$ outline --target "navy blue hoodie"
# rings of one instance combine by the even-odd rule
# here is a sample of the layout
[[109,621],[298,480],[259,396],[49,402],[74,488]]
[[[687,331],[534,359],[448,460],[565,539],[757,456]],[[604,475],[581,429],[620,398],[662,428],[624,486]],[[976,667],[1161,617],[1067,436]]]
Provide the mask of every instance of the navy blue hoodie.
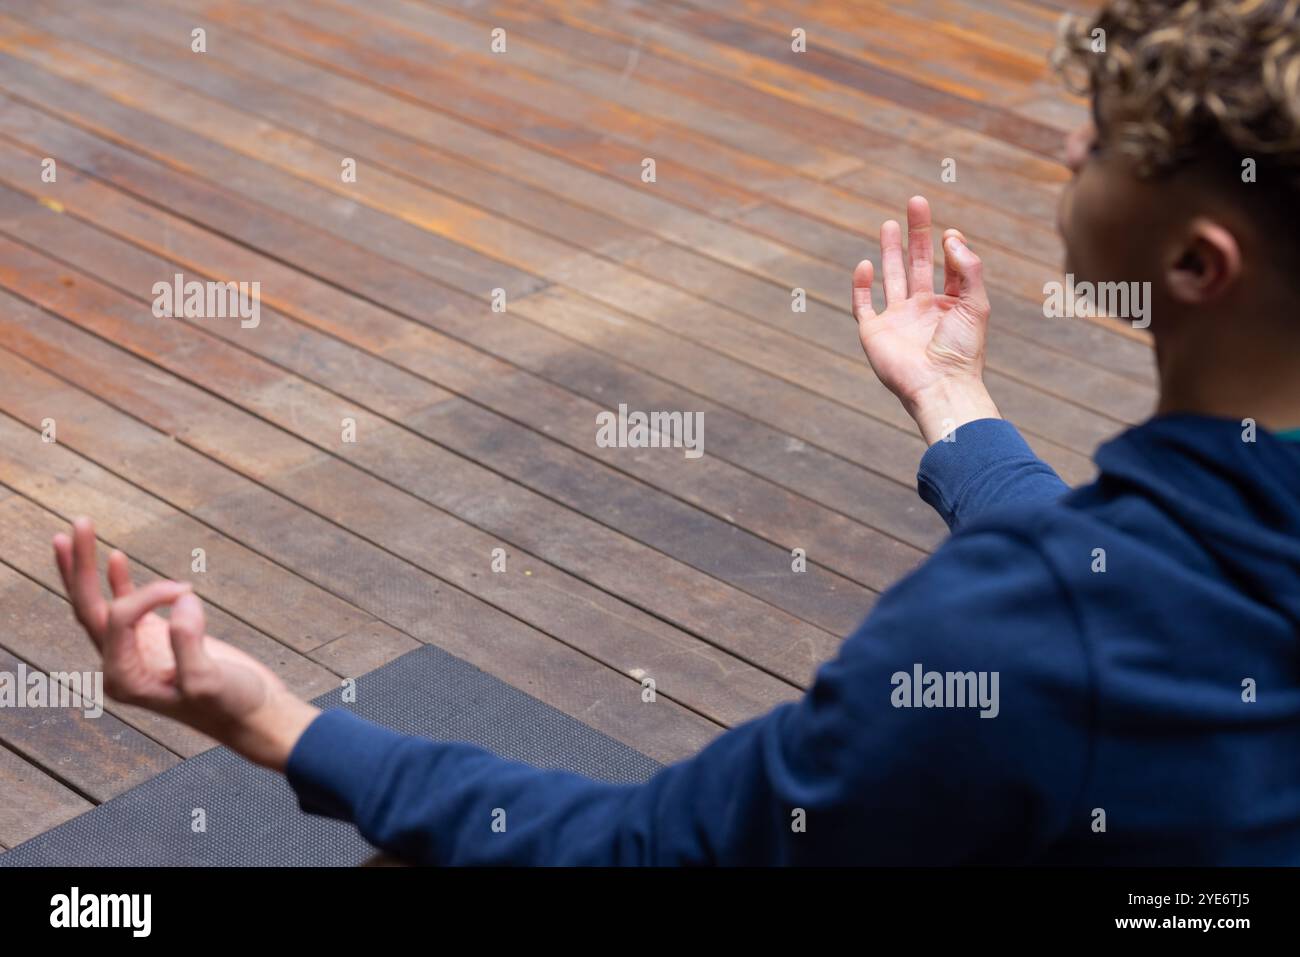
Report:
[[[963,863],[1300,864],[1300,446],[1262,431],[1248,442],[1239,423],[1192,416],[1158,417],[1101,447],[1098,481],[1071,493],[1005,421],[978,420],[927,450],[919,475],[920,494],[947,520],[954,534],[924,565],[885,594],[803,699],[724,733],[696,756],[664,769],[643,786],[616,786],[503,760],[477,747],[402,736],[335,709],[320,716],[297,743],[286,772],[306,811],[352,820],[371,842],[409,860],[440,864],[936,864]],[[508,831],[496,834],[487,826],[493,808],[507,809]]]

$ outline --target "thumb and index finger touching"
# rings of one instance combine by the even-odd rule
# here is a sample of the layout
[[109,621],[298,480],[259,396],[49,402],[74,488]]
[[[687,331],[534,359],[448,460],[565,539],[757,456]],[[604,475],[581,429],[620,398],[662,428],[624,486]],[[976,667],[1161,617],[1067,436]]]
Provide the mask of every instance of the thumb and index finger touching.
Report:
[[[133,627],[147,614],[165,605],[174,605],[171,628],[175,644],[175,633],[179,630],[185,643],[196,624],[200,642],[203,634],[203,614],[201,604],[188,583],[165,580],[151,582],[138,588],[132,583],[126,557],[120,550],[114,550],[107,561],[107,576],[113,598],[111,604],[105,600],[99,579],[96,557],[97,545],[93,523],[86,517],[74,519],[72,535],[61,533],[54,536],[53,544],[56,562],[75,615],[106,659],[119,649]],[[194,643],[188,642],[185,650],[190,651]]]

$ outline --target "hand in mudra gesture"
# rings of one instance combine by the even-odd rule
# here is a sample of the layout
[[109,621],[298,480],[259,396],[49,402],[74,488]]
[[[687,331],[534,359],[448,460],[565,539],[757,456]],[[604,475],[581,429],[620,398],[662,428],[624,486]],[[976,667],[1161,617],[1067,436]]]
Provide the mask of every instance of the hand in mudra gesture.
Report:
[[948,430],[978,418],[999,416],[983,384],[985,345],[990,309],[983,281],[981,263],[956,228],[944,232],[944,289],[935,292],[930,206],[920,195],[908,202],[908,248],[905,256],[900,225],[890,219],[880,230],[885,308],[880,314],[874,311],[871,294],[875,271],[870,260],[860,262],[853,275],[853,311],[863,348],[875,373],[917,421],[928,443],[936,441]]
[[[106,694],[125,704],[137,705],[175,719],[230,746],[254,761],[281,769],[293,742],[316,710],[294,698],[272,670],[239,649],[206,634],[203,606],[187,582],[156,581],[136,589],[131,579],[125,554],[114,550],[106,565],[112,600],[104,599],[96,563],[96,539],[92,523],[85,518],[75,521],[72,536],[57,534],[53,543],[56,561],[77,619],[102,655]],[[155,610],[168,605],[172,608],[169,621]]]

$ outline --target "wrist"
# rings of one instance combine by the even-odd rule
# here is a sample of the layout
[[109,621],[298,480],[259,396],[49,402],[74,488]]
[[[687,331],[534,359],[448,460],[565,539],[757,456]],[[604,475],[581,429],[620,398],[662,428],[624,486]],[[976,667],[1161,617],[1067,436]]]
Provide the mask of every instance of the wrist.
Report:
[[283,772],[294,747],[308,727],[320,713],[320,709],[300,699],[285,689],[276,689],[261,706],[241,720],[224,738],[223,743],[253,762],[276,771]]
[[962,378],[945,378],[918,392],[904,401],[905,408],[917,424],[927,445],[932,445],[963,425],[981,419],[1002,417],[979,375]]

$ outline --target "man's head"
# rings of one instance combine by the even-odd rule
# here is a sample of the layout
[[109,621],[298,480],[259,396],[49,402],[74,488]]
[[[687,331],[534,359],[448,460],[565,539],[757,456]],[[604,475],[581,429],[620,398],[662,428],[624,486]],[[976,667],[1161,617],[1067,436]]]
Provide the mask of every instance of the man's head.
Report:
[[1058,225],[1066,246],[1067,270],[1084,282],[1151,282],[1151,328],[1163,353],[1184,354],[1222,341],[1225,321],[1258,315],[1250,329],[1260,335],[1288,328],[1295,343],[1297,315],[1277,316],[1280,306],[1296,302],[1300,279],[1300,0],[1110,0],[1096,16],[1066,20],[1054,60],[1068,79],[1092,96],[1094,122],[1071,137],[1067,152],[1076,176],[1063,193]]

